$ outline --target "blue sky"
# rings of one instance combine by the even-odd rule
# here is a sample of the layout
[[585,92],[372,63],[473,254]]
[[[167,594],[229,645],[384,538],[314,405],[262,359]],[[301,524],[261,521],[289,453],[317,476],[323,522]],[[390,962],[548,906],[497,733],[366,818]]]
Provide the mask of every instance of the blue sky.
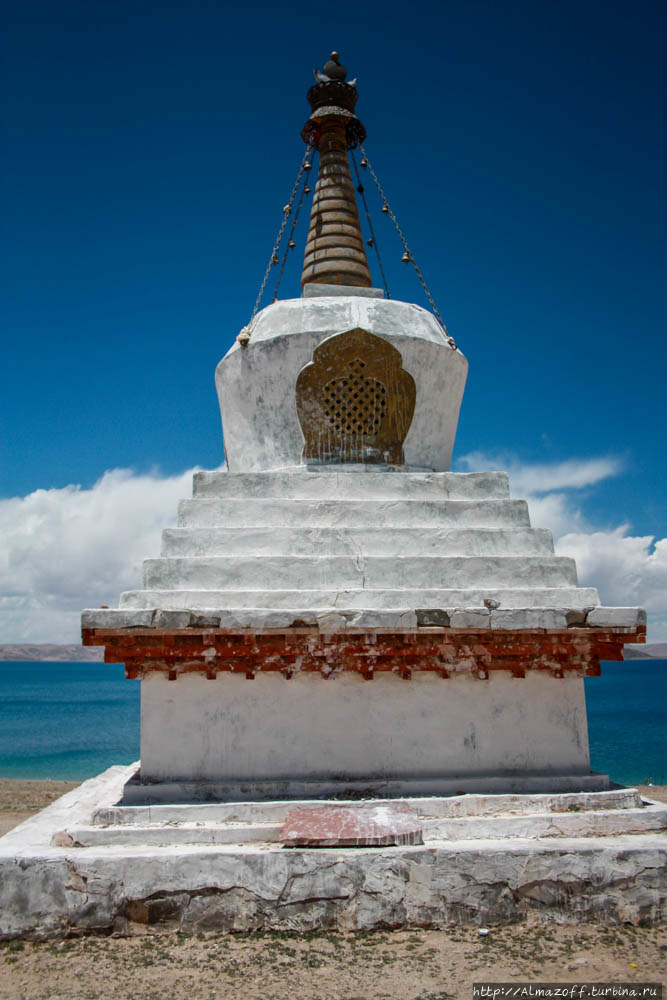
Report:
[[[665,41],[667,9],[648,2],[491,2],[290,4],[67,2],[58,5],[25,1],[8,6],[3,54],[5,106],[2,128],[6,145],[3,259],[5,354],[0,445],[0,499],[78,486],[88,492],[113,468],[177,482],[186,468],[218,466],[223,448],[212,373],[250,313],[303,149],[299,133],[308,113],[305,92],[333,47],[359,84],[358,112],[369,132],[366,147],[449,329],[471,364],[455,451],[459,469],[488,464],[538,471],[525,489],[539,497],[543,470],[604,463],[593,476],[557,480],[549,495],[564,496],[571,529],[662,539],[667,535],[665,468]],[[374,219],[393,297],[426,303],[386,218]],[[280,297],[297,296],[304,234],[302,225]]]

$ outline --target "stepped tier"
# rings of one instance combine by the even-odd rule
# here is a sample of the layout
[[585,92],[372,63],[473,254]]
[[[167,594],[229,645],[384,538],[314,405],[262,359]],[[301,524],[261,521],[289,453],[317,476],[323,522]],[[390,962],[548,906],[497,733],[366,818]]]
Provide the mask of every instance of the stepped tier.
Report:
[[[297,795],[291,799],[248,801],[248,782],[231,786],[245,801],[218,801],[195,797],[203,791],[191,781],[143,786],[135,765],[115,767],[87,781],[5,836],[0,851],[3,905],[0,911],[0,934],[5,938],[121,933],[130,921],[156,931],[204,932],[321,930],[323,926],[346,932],[394,925],[441,928],[448,923],[493,926],[530,919],[617,926],[621,922],[658,925],[665,920],[667,807],[629,789],[591,792],[591,775],[570,777],[570,787],[553,794],[551,776],[531,776],[520,794],[502,794],[492,779],[477,780],[487,794],[461,794],[461,778],[452,778],[447,789],[435,795],[429,790],[408,799],[388,783],[362,804],[347,797],[344,803]],[[283,825],[291,812],[317,809],[335,816],[342,806],[351,814],[377,809],[390,818],[399,810],[411,809],[422,835],[423,845],[284,849]],[[218,787],[216,798],[231,798]],[[384,795],[398,795],[392,803]]]
[[555,555],[550,532],[531,528],[526,502],[510,498],[507,474],[494,472],[463,474],[389,470],[357,466],[320,469],[305,466],[268,473],[199,472],[195,475],[193,497],[179,504],[178,526],[163,531],[161,557],[144,561],[144,589],[123,593],[119,608],[85,612],[84,628],[197,627],[203,614],[212,628],[286,628],[296,623],[331,628],[332,620],[342,627],[411,627],[428,624],[497,629],[580,627],[595,624],[600,627],[636,628],[644,623],[636,609],[602,609],[595,588],[578,587],[574,561]]

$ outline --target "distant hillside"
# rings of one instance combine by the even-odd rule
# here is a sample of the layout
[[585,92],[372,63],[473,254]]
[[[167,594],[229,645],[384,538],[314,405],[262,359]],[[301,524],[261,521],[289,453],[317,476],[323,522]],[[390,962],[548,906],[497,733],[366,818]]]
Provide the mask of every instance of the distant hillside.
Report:
[[667,660],[667,643],[649,643],[645,645],[629,645],[624,647],[624,659],[628,660],[633,659],[644,659],[648,658],[663,659]]
[[99,662],[104,660],[104,647],[87,647],[77,644],[66,645],[46,644],[5,644],[0,646],[0,661],[39,661],[80,662]]

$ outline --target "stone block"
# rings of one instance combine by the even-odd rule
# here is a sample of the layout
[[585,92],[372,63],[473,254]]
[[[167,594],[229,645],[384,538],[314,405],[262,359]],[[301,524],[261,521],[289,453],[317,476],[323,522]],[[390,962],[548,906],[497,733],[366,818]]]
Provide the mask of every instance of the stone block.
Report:
[[417,615],[413,610],[407,609],[385,610],[386,611],[367,609],[359,611],[345,612],[348,626],[357,628],[362,627],[387,629],[388,628],[414,628],[417,624]]
[[342,614],[333,611],[317,616],[316,620],[319,630],[323,632],[334,632],[339,631],[345,628],[347,624],[346,618]]
[[596,607],[587,614],[586,624],[590,626],[633,627],[646,624],[646,613],[644,609],[633,607]]
[[87,609],[82,612],[82,628],[127,628],[154,627],[154,620],[156,613],[156,608],[135,609],[131,608],[121,608],[119,609]]
[[207,627],[217,628],[221,627],[221,615],[213,613],[207,614],[192,612],[190,615],[190,627],[196,628]]
[[576,627],[585,625],[588,612],[593,609],[588,608],[578,610],[569,609],[564,611],[568,627]]
[[453,611],[450,616],[450,624],[452,628],[464,628],[485,629],[490,627],[490,612],[484,608],[479,609],[461,610]]
[[289,811],[281,830],[279,838],[286,847],[349,847],[394,846],[423,844],[422,827],[416,813],[408,805],[387,803],[375,805],[342,807],[296,808]]
[[417,626],[433,626],[450,627],[450,614],[444,609],[433,608],[429,609],[416,609]]
[[156,613],[154,621],[154,627],[161,629],[186,629],[191,623],[191,612],[186,610],[181,611],[165,610],[159,609]]
[[518,609],[499,609],[491,611],[490,620],[490,628],[501,630],[532,629],[554,629],[561,630],[568,627],[567,619],[564,611],[549,609],[532,608]]

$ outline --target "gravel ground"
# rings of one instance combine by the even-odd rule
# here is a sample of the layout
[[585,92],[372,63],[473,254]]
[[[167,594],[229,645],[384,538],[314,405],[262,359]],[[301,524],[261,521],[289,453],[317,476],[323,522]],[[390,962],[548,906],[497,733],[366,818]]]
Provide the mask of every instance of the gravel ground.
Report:
[[[472,998],[472,984],[487,981],[515,983],[664,982],[667,974],[667,932],[665,928],[601,927],[592,924],[562,926],[535,922],[489,929],[489,933],[481,936],[477,928],[452,926],[444,930],[379,931],[351,934],[328,932],[301,934],[277,933],[184,935],[173,933],[153,933],[142,927],[130,938],[94,937],[35,943],[17,941],[0,943],[0,998],[11,1000],[202,1000],[441,1000]],[[75,783],[0,779],[0,830],[4,832],[70,789]],[[667,787],[642,788],[642,794],[667,802]]]
[[667,935],[664,929],[630,927],[565,926],[532,924],[492,928],[484,937],[474,928],[454,927],[441,931],[380,931],[343,935],[337,933],[224,935],[146,934],[131,938],[90,938],[37,944],[13,942],[0,946],[0,997],[16,1000],[163,1000],[222,1000],[439,1000],[472,998],[472,984],[486,981],[519,983],[662,982],[666,973]]

